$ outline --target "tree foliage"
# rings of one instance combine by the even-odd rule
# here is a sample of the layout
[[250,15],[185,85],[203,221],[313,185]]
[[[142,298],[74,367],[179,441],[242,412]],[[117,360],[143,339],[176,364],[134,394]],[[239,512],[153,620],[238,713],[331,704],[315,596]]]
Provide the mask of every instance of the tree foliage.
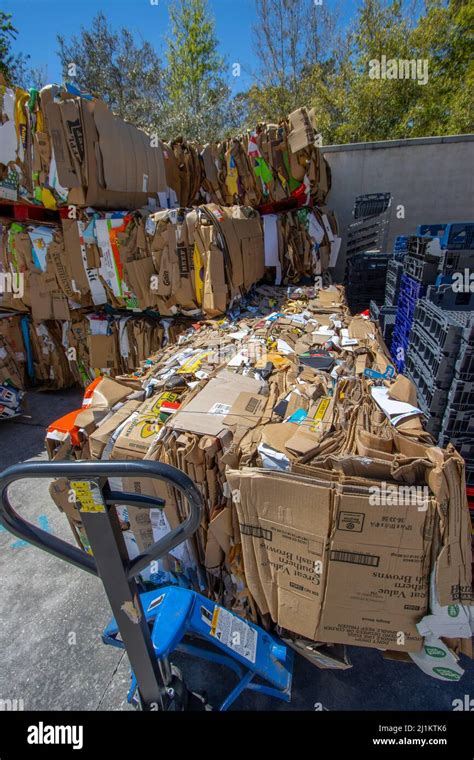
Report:
[[218,53],[218,44],[214,30],[214,25],[205,0],[177,0],[169,9],[171,28],[167,41],[167,58],[168,66],[166,80],[168,111],[167,127],[169,131],[182,135],[189,139],[205,140],[220,136],[225,128],[230,92],[225,75],[225,63]]
[[[360,0],[354,24],[341,35],[338,31],[337,19],[319,6],[312,6],[304,0],[257,0],[258,19],[255,38],[260,48],[262,87],[254,87],[250,93],[250,108],[254,103],[264,116],[275,118],[299,105],[307,104],[315,107],[325,143],[365,141],[470,132],[473,128],[474,60],[473,50],[474,6],[472,0]],[[370,78],[370,61],[381,60],[383,55],[386,59],[426,61],[428,74],[426,84],[411,78]],[[310,49],[304,34],[297,34],[303,27],[312,29],[314,44]]]
[[[232,95],[229,81],[235,81],[219,51],[214,22],[205,0],[174,0],[169,5],[170,26],[166,40],[166,49],[160,59],[152,43],[135,39],[130,30],[110,28],[104,14],[99,12],[88,28],[68,39],[59,35],[59,54],[65,79],[73,80],[78,86],[103,98],[116,114],[168,140],[179,135],[202,142],[234,134],[263,120],[276,122],[301,105],[314,106],[325,144],[461,133],[473,131],[474,73],[474,0],[358,0],[357,14],[348,27],[334,11],[311,0],[255,0],[256,20],[253,31],[255,56],[258,66],[252,74],[253,84],[245,91]],[[9,83],[26,83],[26,57],[13,54],[11,46],[17,34],[10,15],[0,11],[0,69]],[[421,82],[414,78],[370,77],[371,62],[385,60],[418,60],[427,63],[427,81]],[[47,72],[39,68],[30,71],[29,84],[44,85]]]
[[12,43],[17,38],[18,32],[12,22],[12,15],[0,10],[0,73],[4,76],[5,80],[9,84],[24,85],[26,74],[26,63],[28,56],[14,54],[11,49]]
[[143,41],[137,45],[130,31],[124,28],[116,32],[108,24],[104,13],[98,12],[89,29],[82,28],[79,36],[74,36],[68,41],[62,36],[58,35],[59,55],[65,80],[72,81],[81,88],[101,97],[117,115],[145,129],[154,129],[159,126],[165,104],[165,95],[162,66],[156,51],[149,42]]

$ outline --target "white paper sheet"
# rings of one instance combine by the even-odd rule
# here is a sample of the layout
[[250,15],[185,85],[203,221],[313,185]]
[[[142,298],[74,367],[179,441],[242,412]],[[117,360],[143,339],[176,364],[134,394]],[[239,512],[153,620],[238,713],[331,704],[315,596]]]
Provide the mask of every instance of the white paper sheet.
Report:
[[406,402],[390,399],[388,396],[388,387],[372,387],[371,394],[377,404],[382,410],[392,424],[395,426],[405,419],[409,418],[422,413],[420,409]]
[[265,263],[265,267],[280,266],[278,242],[277,221],[278,217],[274,214],[270,214],[263,217],[264,225],[264,241]]

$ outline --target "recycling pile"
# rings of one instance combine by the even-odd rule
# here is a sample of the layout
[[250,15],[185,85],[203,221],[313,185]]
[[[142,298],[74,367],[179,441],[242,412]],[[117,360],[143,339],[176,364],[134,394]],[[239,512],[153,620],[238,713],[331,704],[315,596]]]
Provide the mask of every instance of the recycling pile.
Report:
[[[200,146],[181,138],[167,143],[116,118],[101,100],[77,91],[75,87],[50,85],[39,91],[0,86],[0,335],[7,341],[26,383],[58,390],[78,382],[85,386],[99,374],[114,375],[129,371],[160,347],[171,344],[190,318],[220,315],[239,308],[248,291],[260,280],[284,285],[316,277],[327,283],[329,266],[334,266],[340,246],[335,216],[322,204],[330,187],[329,169],[317,145],[314,113],[300,108],[278,125],[258,125],[253,132],[219,143]],[[22,347],[12,347],[3,315],[15,312],[22,317]],[[24,204],[21,218],[11,219],[14,208],[9,203]],[[25,385],[13,385],[12,372],[6,387],[22,389]],[[34,221],[38,209],[45,217],[43,222]],[[273,204],[284,201],[286,210],[275,209]]]
[[[175,465],[188,474],[201,490],[206,510],[197,535],[141,575],[154,584],[179,582],[205,593],[240,614],[268,626],[279,626],[285,638],[317,663],[328,667],[348,667],[344,644],[380,648],[389,656],[410,658],[433,677],[455,681],[463,675],[458,653],[470,654],[473,621],[469,513],[466,500],[463,459],[450,447],[442,451],[423,428],[414,385],[402,375],[386,380],[389,360],[376,324],[366,317],[350,317],[342,288],[291,287],[286,290],[262,285],[242,304],[238,315],[195,321],[171,344],[142,362],[136,371],[114,378],[99,378],[86,390],[83,407],[50,425],[45,442],[51,459],[148,459]],[[164,510],[117,507],[128,552],[135,556],[185,517],[186,507],[179,495],[162,483],[123,478],[123,490],[165,498]],[[90,551],[80,518],[80,498],[71,504],[69,483],[61,478],[51,485],[52,498],[67,517],[79,545]]]
[[3,275],[10,278],[11,287],[0,296],[0,308],[31,315],[24,333],[24,354],[30,354],[29,379],[52,388],[62,388],[79,381],[84,385],[101,372],[113,375],[131,370],[165,343],[172,342],[188,318],[206,315],[215,316],[238,306],[249,290],[266,275],[272,280],[288,283],[323,271],[324,245],[318,251],[312,235],[319,231],[321,243],[327,236],[325,224],[332,233],[328,218],[308,209],[265,217],[266,238],[259,213],[248,207],[233,206],[228,208],[209,204],[193,209],[106,213],[81,210],[78,219],[63,218],[60,224],[3,223],[0,245]]

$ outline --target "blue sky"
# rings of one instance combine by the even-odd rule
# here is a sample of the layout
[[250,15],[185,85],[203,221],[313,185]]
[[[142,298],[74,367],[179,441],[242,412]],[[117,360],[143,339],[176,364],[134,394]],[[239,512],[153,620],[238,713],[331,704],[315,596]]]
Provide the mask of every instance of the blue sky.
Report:
[[[174,0],[158,0],[158,5],[151,5],[150,0],[2,0],[2,10],[13,14],[13,22],[19,33],[13,47],[14,51],[30,55],[29,66],[34,67],[47,67],[48,81],[61,81],[61,72],[56,52],[57,48],[56,35],[60,33],[67,38],[79,32],[81,25],[88,26],[97,12],[102,9],[113,28],[128,27],[139,41],[140,37],[152,43],[159,54],[164,52],[164,42],[168,29],[168,4]],[[232,78],[234,92],[246,89],[251,83],[251,72],[257,66],[251,34],[252,26],[256,22],[255,0],[207,0],[216,23],[216,35],[219,41],[220,51],[225,57],[230,68],[237,61],[241,66],[241,78]],[[323,0],[329,7],[338,5],[342,13],[342,19],[347,23],[355,12],[356,0]]]

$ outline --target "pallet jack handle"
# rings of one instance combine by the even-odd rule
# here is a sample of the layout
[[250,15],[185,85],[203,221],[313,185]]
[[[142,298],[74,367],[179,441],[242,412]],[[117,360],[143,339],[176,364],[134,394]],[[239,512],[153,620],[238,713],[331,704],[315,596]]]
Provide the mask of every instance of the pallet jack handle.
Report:
[[[200,526],[202,511],[202,498],[193,481],[185,474],[173,466],[151,461],[62,461],[58,462],[31,462],[13,466],[3,472],[0,479],[0,524],[16,536],[94,575],[98,575],[95,559],[83,551],[32,524],[20,516],[11,505],[7,492],[10,485],[17,480],[33,478],[64,478],[78,481],[125,477],[153,478],[168,482],[179,490],[189,503],[190,508],[188,518],[177,527],[129,563],[126,569],[128,578],[136,575],[153,561],[162,557],[192,536]],[[104,483],[102,490],[105,503],[109,506],[120,504],[146,508],[163,508],[164,500],[153,497],[112,490]]]
[[[192,536],[197,530],[201,522],[203,507],[202,497],[192,480],[180,470],[167,464],[151,461],[80,461],[30,462],[13,466],[4,471],[0,478],[0,524],[14,535],[71,564],[101,578],[137,680],[142,703],[145,709],[169,709],[166,674],[161,673],[155,657],[147,622],[141,605],[135,576],[153,561],[162,557]],[[94,491],[97,503],[92,507],[80,504],[80,513],[92,550],[92,556],[23,519],[11,504],[7,490],[13,482],[32,478],[65,478],[69,481],[87,483]],[[162,499],[145,495],[113,490],[108,483],[108,478],[131,477],[164,481],[179,491],[189,505],[188,515],[184,521],[134,559],[129,561],[117,516],[110,507],[118,504],[146,508],[161,508],[166,504]]]

